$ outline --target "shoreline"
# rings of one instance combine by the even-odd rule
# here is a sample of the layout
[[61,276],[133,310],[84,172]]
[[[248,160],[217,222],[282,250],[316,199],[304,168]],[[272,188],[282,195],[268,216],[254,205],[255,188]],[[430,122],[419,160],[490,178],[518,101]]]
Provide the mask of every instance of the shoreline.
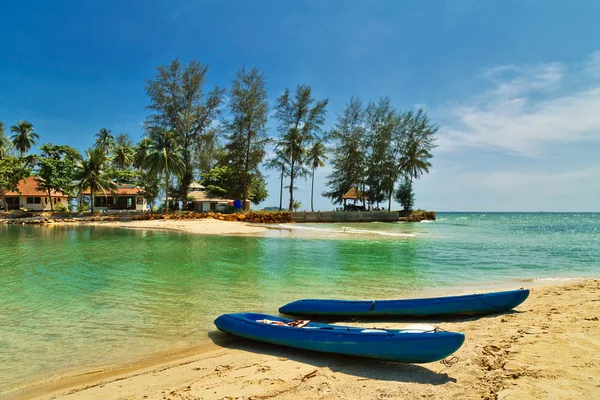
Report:
[[[564,371],[571,378],[559,380],[564,393],[591,394],[600,384],[600,377],[592,374],[600,365],[600,279],[584,279],[565,282],[539,282],[527,284],[532,290],[530,298],[513,312],[476,318],[456,319],[428,319],[448,330],[464,331],[467,335],[467,342],[456,354],[459,364],[448,368],[437,363],[400,365],[364,359],[358,364],[354,358],[302,351],[240,339],[212,330],[208,332],[207,343],[164,359],[148,360],[121,368],[66,377],[10,392],[10,399],[98,399],[115,397],[159,399],[249,397],[286,399],[301,396],[309,399],[322,397],[324,386],[335,397],[357,398],[386,393],[407,398],[420,398],[426,395],[441,398],[451,398],[458,395],[470,398],[502,398],[512,394],[519,398],[543,398],[546,388],[557,386],[556,377],[561,375],[552,368],[564,367],[559,361],[558,353],[578,364]],[[392,329],[415,322],[408,320],[389,320],[376,323]],[[301,379],[316,370],[315,379]],[[394,379],[398,373],[407,379]],[[398,393],[398,385],[407,390]],[[353,321],[347,325],[362,325]],[[362,326],[375,323],[367,321]]]

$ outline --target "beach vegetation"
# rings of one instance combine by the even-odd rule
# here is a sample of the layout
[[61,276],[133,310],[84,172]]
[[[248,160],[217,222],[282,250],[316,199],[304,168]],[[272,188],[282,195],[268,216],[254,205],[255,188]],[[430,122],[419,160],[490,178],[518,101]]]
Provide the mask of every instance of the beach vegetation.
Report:
[[8,212],[8,206],[6,200],[5,193],[13,191],[18,191],[18,186],[20,181],[25,179],[30,176],[31,170],[29,164],[25,158],[18,158],[11,155],[0,158],[0,196],[2,204],[1,205],[4,210]]
[[39,136],[31,122],[24,120],[20,120],[15,124],[10,127],[10,130],[13,134],[10,138],[12,141],[13,146],[20,155],[20,157],[24,157],[27,152],[35,145],[37,140],[39,140]]
[[319,139],[325,118],[328,99],[316,100],[312,95],[312,88],[307,85],[298,85],[293,96],[287,88],[276,100],[275,115],[278,130],[280,135],[277,142],[278,146],[287,157],[288,162],[287,175],[289,179],[289,211],[293,211],[294,199],[294,181],[298,178],[305,177],[309,174],[306,162],[306,154],[311,145]]
[[109,195],[110,191],[116,189],[117,186],[113,180],[111,180],[107,170],[108,166],[108,158],[103,147],[96,147],[86,151],[86,157],[79,160],[75,163],[75,174],[74,172],[75,187],[80,193],[88,189],[90,190],[90,203],[91,211],[94,212],[94,199],[97,194],[101,192],[106,197]]
[[[234,198],[240,198],[246,201],[250,198],[258,204],[258,198],[264,197],[259,194],[261,183],[264,179],[258,168],[265,157],[265,147],[268,142],[266,127],[269,109],[266,85],[263,74],[255,68],[248,70],[243,68],[237,72],[236,77],[233,81],[229,97],[229,119],[224,121],[224,128],[227,141],[224,147],[225,153],[223,164],[229,168],[232,179],[228,194]],[[266,189],[266,183],[261,185]]]
[[274,170],[279,172],[280,176],[279,206],[278,212],[282,210],[283,198],[283,194],[284,178],[288,172],[287,166],[289,162],[289,158],[283,149],[279,147],[275,147],[274,155],[266,161],[265,166],[267,170]]
[[[35,178],[38,190],[46,192],[49,200],[52,196],[52,192],[61,192],[68,195],[73,189],[73,183],[75,176],[75,166],[81,159],[80,153],[75,149],[66,145],[54,145],[47,143],[40,147],[40,155],[35,157]],[[54,212],[54,206],[52,201],[50,201],[50,209]]]
[[220,107],[223,100],[224,90],[216,87],[209,92],[205,92],[206,77],[209,67],[197,61],[192,61],[186,64],[175,59],[170,64],[158,67],[156,77],[148,81],[145,89],[151,103],[147,107],[149,113],[145,122],[145,129],[149,136],[154,132],[171,132],[168,136],[173,136],[172,143],[178,145],[172,148],[178,154],[172,153],[173,159],[180,159],[183,165],[178,181],[179,185],[175,194],[182,201],[186,202],[189,185],[194,181],[194,174],[197,163],[196,156],[204,151],[204,146],[207,142],[205,135],[213,135],[211,126],[220,113]]
[[361,193],[364,193],[366,178],[365,174],[367,161],[367,140],[365,122],[365,111],[362,103],[358,97],[352,97],[348,103],[343,107],[332,130],[328,133],[327,138],[332,144],[332,156],[331,160],[332,172],[327,178],[328,191],[324,192],[323,196],[330,198],[334,204],[341,204],[343,195],[352,187],[359,188]]
[[94,148],[99,149],[108,157],[110,150],[114,147],[115,143],[115,139],[110,130],[108,130],[105,128],[101,128],[94,136],[96,139],[94,143]]
[[326,167],[324,161],[328,159],[326,155],[327,150],[321,140],[317,140],[308,151],[307,160],[308,165],[311,167],[311,211],[314,212],[314,192],[315,170],[318,168]]
[[176,133],[172,131],[164,130],[157,128],[149,134],[148,150],[148,154],[146,158],[145,165],[148,169],[148,173],[153,176],[157,176],[162,175],[164,182],[165,200],[165,205],[162,211],[164,213],[168,212],[169,200],[169,187],[172,177],[177,177],[181,178],[186,172],[185,162],[181,152],[180,146],[176,139]]
[[439,127],[432,123],[424,110],[400,112],[391,105],[391,100],[385,97],[364,107],[358,98],[354,97],[344,106],[333,128],[327,136],[332,146],[332,173],[327,177],[329,190],[322,194],[331,199],[335,205],[343,202],[342,196],[351,188],[358,188],[364,208],[367,202],[378,209],[380,204],[387,199],[389,211],[394,197],[394,189],[397,184],[407,185],[400,192],[408,191],[412,197],[401,196],[404,200],[403,207],[412,208],[414,201],[413,182],[429,171],[431,165],[432,151],[436,146],[436,133]]
[[0,159],[6,157],[10,154],[12,148],[12,144],[9,138],[5,136],[5,129],[4,125],[2,121],[0,121]]

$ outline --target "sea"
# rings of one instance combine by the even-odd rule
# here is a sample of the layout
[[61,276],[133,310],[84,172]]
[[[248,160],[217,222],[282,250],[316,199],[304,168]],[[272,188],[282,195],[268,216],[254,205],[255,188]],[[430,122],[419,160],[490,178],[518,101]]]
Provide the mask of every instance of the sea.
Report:
[[497,288],[518,288],[542,282],[556,282],[600,276],[600,213],[438,213],[437,220],[419,223],[376,223],[288,224],[273,226],[265,236],[214,236],[93,226],[58,226],[0,225],[0,396],[37,383],[94,371],[118,368],[165,354],[172,354],[211,342],[210,332],[215,330],[213,320],[222,313],[252,311],[276,314],[279,306],[300,298],[381,299],[466,293]]

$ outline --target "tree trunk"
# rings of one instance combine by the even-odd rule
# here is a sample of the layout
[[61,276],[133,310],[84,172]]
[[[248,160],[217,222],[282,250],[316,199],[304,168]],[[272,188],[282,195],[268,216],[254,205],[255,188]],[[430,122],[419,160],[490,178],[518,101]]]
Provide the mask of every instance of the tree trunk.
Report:
[[313,166],[312,175],[311,193],[311,212],[314,212],[313,204],[314,194],[314,179],[315,169]]
[[163,214],[164,216],[167,212],[168,214],[168,192],[169,176],[169,172],[168,167],[166,167],[165,172],[165,204],[163,208]]
[[389,194],[388,211],[388,212],[391,211],[391,206],[393,193],[393,189],[392,189]]
[[93,185],[90,185],[90,193],[91,209],[91,213],[95,212],[94,211],[94,189]]
[[407,203],[406,211],[411,211],[412,209],[411,203],[412,193],[412,175],[409,179],[409,183]]
[[280,196],[279,211],[282,211],[282,194],[283,188],[284,170],[284,165],[282,165],[281,175],[280,182]]
[[248,195],[247,185],[248,171],[249,157],[251,140],[252,132],[248,132],[247,136],[247,140],[246,153],[244,171],[243,189],[243,193],[244,207],[246,204],[246,202],[248,199],[247,193]]
[[51,195],[51,189],[48,189],[48,197],[50,204],[51,212],[53,212],[54,211],[53,206]]
[[289,211],[293,211],[293,191],[294,171],[294,167],[295,161],[293,156],[292,154],[290,173],[290,185],[289,190],[290,194]]
[[6,200],[4,191],[0,191],[0,196],[2,201],[2,205],[6,213],[7,211],[8,213],[8,206]]

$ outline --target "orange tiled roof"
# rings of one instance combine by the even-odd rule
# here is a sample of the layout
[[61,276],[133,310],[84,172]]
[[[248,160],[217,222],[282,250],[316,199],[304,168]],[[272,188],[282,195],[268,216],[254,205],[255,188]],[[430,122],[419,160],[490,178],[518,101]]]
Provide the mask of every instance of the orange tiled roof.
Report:
[[[21,181],[18,186],[19,192],[12,191],[4,193],[7,196],[26,196],[33,197],[31,196],[42,197],[47,196],[47,191],[41,191],[37,189],[37,182],[34,176],[30,176],[25,180]],[[51,197],[59,197],[61,198],[68,197],[67,195],[61,192],[51,191]]]

